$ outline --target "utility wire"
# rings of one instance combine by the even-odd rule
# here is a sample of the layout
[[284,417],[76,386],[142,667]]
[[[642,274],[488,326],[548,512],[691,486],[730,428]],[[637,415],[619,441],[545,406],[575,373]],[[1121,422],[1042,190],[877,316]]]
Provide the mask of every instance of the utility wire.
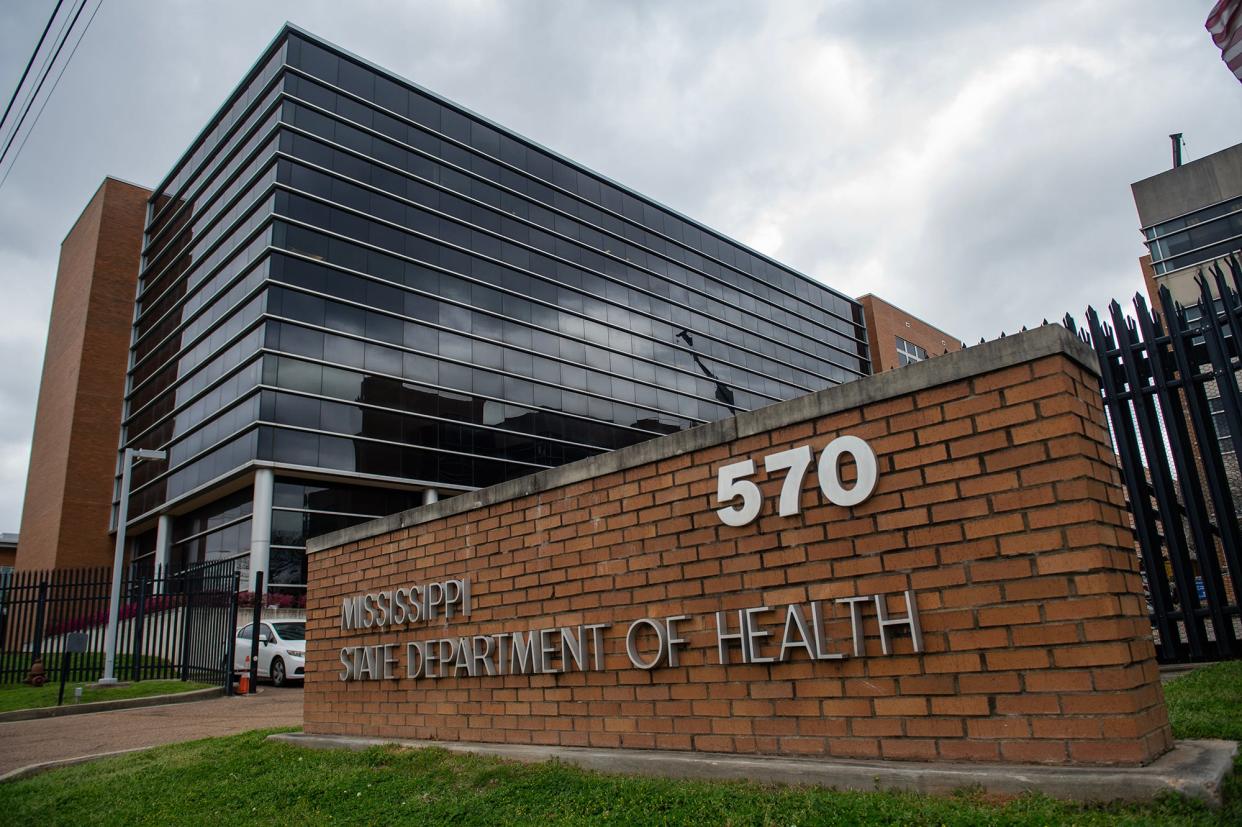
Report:
[[[87,0],[82,0],[70,22],[63,39],[59,41],[47,66],[47,70],[41,77],[5,145],[0,152],[0,165],[4,161],[23,124],[41,89],[65,44],[66,44],[79,17],[86,6]],[[63,73],[66,62],[62,67],[61,72]]]
[[[90,27],[104,0],[99,0],[82,31],[61,68],[48,94],[45,98],[30,127],[14,155],[12,161],[0,181],[0,189],[4,185],[16,164],[21,152],[30,136],[33,132],[48,102],[55,91],[68,66]],[[78,15],[85,7],[85,1],[83,7],[79,10]]]
[[6,122],[22,88],[50,30],[63,4],[63,0],[57,0],[55,7],[21,76],[5,109],[3,114],[0,118],[0,128]]
[[[23,97],[20,106],[23,116],[33,104],[34,96],[34,86],[41,82],[50,70],[52,65],[52,55],[48,54],[43,60],[37,71],[36,81]],[[59,43],[67,36],[71,15],[67,14],[53,40],[53,44]],[[0,135],[4,135],[0,141],[6,141],[17,132],[17,124],[11,129],[6,131],[0,130]],[[77,0],[72,4],[76,6]]]

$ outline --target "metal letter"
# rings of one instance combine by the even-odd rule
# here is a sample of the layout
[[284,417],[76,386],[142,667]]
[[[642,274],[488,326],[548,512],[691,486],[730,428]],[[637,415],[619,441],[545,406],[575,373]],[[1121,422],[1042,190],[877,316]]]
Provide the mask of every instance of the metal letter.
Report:
[[799,447],[769,455],[764,458],[765,469],[770,475],[773,471],[782,470],[787,471],[780,493],[778,512],[780,516],[791,516],[800,512],[800,496],[806,471],[812,460],[812,450],[808,444]]
[[444,606],[446,619],[452,617],[453,613],[453,606],[460,600],[461,594],[461,586],[460,581],[453,579],[444,582],[443,586],[444,596]]
[[812,617],[813,637],[816,659],[823,660],[837,660],[846,658],[844,653],[828,653],[824,633],[824,623],[820,601],[812,601],[811,605]]
[[409,623],[413,624],[422,620],[426,615],[425,609],[423,605],[424,597],[424,592],[423,587],[415,585],[409,589],[410,599]]
[[425,591],[426,619],[429,621],[436,617],[435,607],[444,607],[444,587],[442,583],[435,582],[427,584]]
[[438,651],[437,653],[440,664],[439,677],[447,677],[449,670],[453,668],[456,649],[454,639],[438,639],[436,643]]
[[340,660],[344,667],[344,669],[340,675],[340,681],[351,681],[352,673],[352,666],[349,647],[343,647],[340,651]]
[[603,630],[611,627],[611,623],[598,623],[596,624],[588,624],[583,627],[590,632],[592,637],[593,669],[601,672],[604,668],[604,651]]
[[355,654],[356,672],[356,679],[362,680],[364,672],[369,680],[374,678],[374,662],[370,647],[362,646],[357,649]]
[[[810,635],[800,608],[797,604],[790,604],[787,608],[786,620],[779,654],[777,659],[782,662],[790,660],[786,652],[801,645],[814,660],[815,653],[810,642]],[[797,641],[791,633],[795,632],[797,636]]]
[[742,643],[743,647],[744,661],[750,663],[764,663],[773,662],[775,658],[768,656],[762,656],[758,654],[757,638],[772,636],[769,631],[757,631],[754,620],[754,616],[762,613],[771,611],[771,607],[761,606],[742,610],[742,625],[744,632]]
[[862,624],[861,604],[872,601],[870,597],[852,597],[850,598],[839,598],[834,602],[848,604],[850,612],[854,655],[859,658],[865,656],[865,648]]
[[424,653],[423,644],[419,642],[411,642],[407,644],[407,678],[415,679],[421,676],[424,670]]
[[747,662],[747,653],[743,642],[744,622],[741,610],[738,610],[740,631],[736,633],[727,632],[728,625],[726,613],[718,610],[715,615],[717,633],[718,653],[721,664],[728,664],[728,641],[734,641],[742,650],[742,657],[743,663]]
[[454,677],[460,677],[460,673],[464,670],[468,676],[474,677],[476,674],[470,655],[470,651],[467,638],[463,636],[458,638],[454,645],[456,653],[454,663]]
[[376,613],[376,618],[375,625],[382,628],[388,624],[388,609],[390,594],[386,591],[381,591],[376,596],[374,601]]
[[431,679],[438,678],[435,666],[438,660],[436,653],[436,640],[429,640],[422,643],[422,650],[424,662],[423,671],[424,677]]
[[689,619],[689,615],[678,615],[665,618],[666,640],[665,645],[668,665],[675,667],[679,665],[679,661],[677,647],[686,643],[685,639],[678,636],[677,623]]
[[502,633],[493,636],[495,644],[497,670],[497,674],[501,675],[506,674],[506,654],[505,645],[509,638],[507,634]]
[[551,636],[556,633],[556,629],[543,629],[538,631],[538,672],[548,674],[558,671],[553,667],[552,662],[555,656],[557,647],[552,641]]
[[[485,674],[490,677],[496,674],[496,666],[493,661],[492,654],[494,643],[493,638],[485,635],[477,635],[471,638],[471,657],[473,665],[473,670],[470,675]],[[480,653],[480,644],[482,644],[482,650]]]
[[[631,662],[635,667],[645,670],[650,670],[656,667],[664,657],[667,649],[667,636],[664,626],[651,618],[640,618],[631,624],[626,636],[626,646],[627,654]],[[658,649],[651,661],[643,661],[637,650],[636,641],[637,633],[644,624],[653,630],[657,636],[658,642]]]
[[[865,501],[874,491],[878,476],[878,467],[875,453],[865,441],[855,436],[841,436],[829,443],[821,454],[818,466],[818,473],[821,489],[830,502],[845,507],[852,507]],[[857,479],[852,489],[846,492],[841,483],[839,473],[839,463],[842,456],[847,453],[854,457],[857,471]]]
[[383,647],[383,675],[384,679],[395,679],[395,673],[393,668],[398,662],[394,653],[397,644],[385,644]]
[[886,599],[882,594],[874,596],[881,639],[882,650],[885,655],[890,655],[888,628],[892,626],[909,625],[915,654],[923,651],[921,629],[917,615],[916,602],[912,591],[906,590],[904,594],[907,611],[907,617],[891,618],[888,614]]
[[408,618],[408,610],[407,593],[406,589],[402,587],[395,590],[393,597],[393,616],[392,621],[393,625],[402,625],[406,623]]
[[510,674],[534,674],[539,672],[539,655],[535,646],[535,633],[513,632],[511,636],[510,667]]
[[743,503],[735,509],[730,504],[715,511],[726,525],[737,527],[747,525],[757,517],[761,508],[762,498],[760,490],[754,482],[741,478],[754,474],[755,467],[752,459],[742,461],[719,468],[717,498],[718,502],[729,503],[740,495]]
[[583,626],[575,627],[565,627],[560,629],[561,641],[560,659],[562,672],[569,672],[571,659],[578,671],[584,671],[584,649]]

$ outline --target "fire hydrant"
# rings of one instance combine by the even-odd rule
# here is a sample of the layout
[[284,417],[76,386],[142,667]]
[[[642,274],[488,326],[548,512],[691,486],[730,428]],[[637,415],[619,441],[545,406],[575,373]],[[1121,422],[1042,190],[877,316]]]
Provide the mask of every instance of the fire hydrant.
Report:
[[28,685],[39,687],[45,684],[47,680],[46,672],[41,658],[34,660],[31,666],[25,681]]

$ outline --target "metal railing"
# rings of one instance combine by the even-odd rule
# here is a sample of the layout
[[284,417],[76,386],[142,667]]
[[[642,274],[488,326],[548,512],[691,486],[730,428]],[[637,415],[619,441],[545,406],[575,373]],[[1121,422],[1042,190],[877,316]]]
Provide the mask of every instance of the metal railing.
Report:
[[[1225,260],[1229,272],[1218,262],[1207,275],[1198,273],[1199,302],[1188,308],[1176,303],[1167,289],[1160,287],[1158,313],[1151,312],[1140,295],[1135,298],[1135,319],[1125,316],[1116,301],[1110,307],[1111,326],[1090,307],[1087,312],[1088,329],[1078,335],[1095,349],[1101,368],[1101,389],[1126,489],[1139,548],[1159,660],[1173,662],[1242,657],[1242,619],[1239,614],[1242,573],[1242,531],[1239,527],[1242,485],[1236,450],[1242,438],[1242,395],[1239,391],[1242,319],[1242,266],[1233,254]],[[1076,330],[1072,317],[1066,317],[1066,327]]]
[[[116,677],[121,680],[179,679],[231,685],[237,615],[237,596],[240,579],[234,560],[211,563],[178,572],[153,571],[131,572],[123,579],[118,618]],[[59,680],[63,663],[68,682],[92,682],[102,675],[105,632],[109,615],[111,569],[96,568],[14,572],[0,592],[0,684],[24,682],[35,670],[49,682]],[[85,651],[64,655],[73,633],[85,635]]]

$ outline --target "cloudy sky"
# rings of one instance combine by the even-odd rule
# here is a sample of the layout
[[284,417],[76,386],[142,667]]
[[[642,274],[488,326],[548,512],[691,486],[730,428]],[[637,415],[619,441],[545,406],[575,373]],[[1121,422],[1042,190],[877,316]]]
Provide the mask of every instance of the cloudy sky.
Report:
[[[455,2],[106,0],[0,194],[0,291],[5,305],[0,337],[0,530],[17,531],[59,243],[104,175],[151,186],[161,179],[286,19],[494,119],[851,295],[875,292],[969,342],[1133,294],[1142,285],[1135,259],[1143,252],[1128,184],[1169,167],[1169,132],[1184,131],[1192,160],[1242,140],[1242,86],[1226,71],[1203,26],[1211,0],[1046,0],[1042,2],[826,0],[822,2]],[[0,90],[6,100],[54,4],[51,0],[7,0],[0,8]]]

